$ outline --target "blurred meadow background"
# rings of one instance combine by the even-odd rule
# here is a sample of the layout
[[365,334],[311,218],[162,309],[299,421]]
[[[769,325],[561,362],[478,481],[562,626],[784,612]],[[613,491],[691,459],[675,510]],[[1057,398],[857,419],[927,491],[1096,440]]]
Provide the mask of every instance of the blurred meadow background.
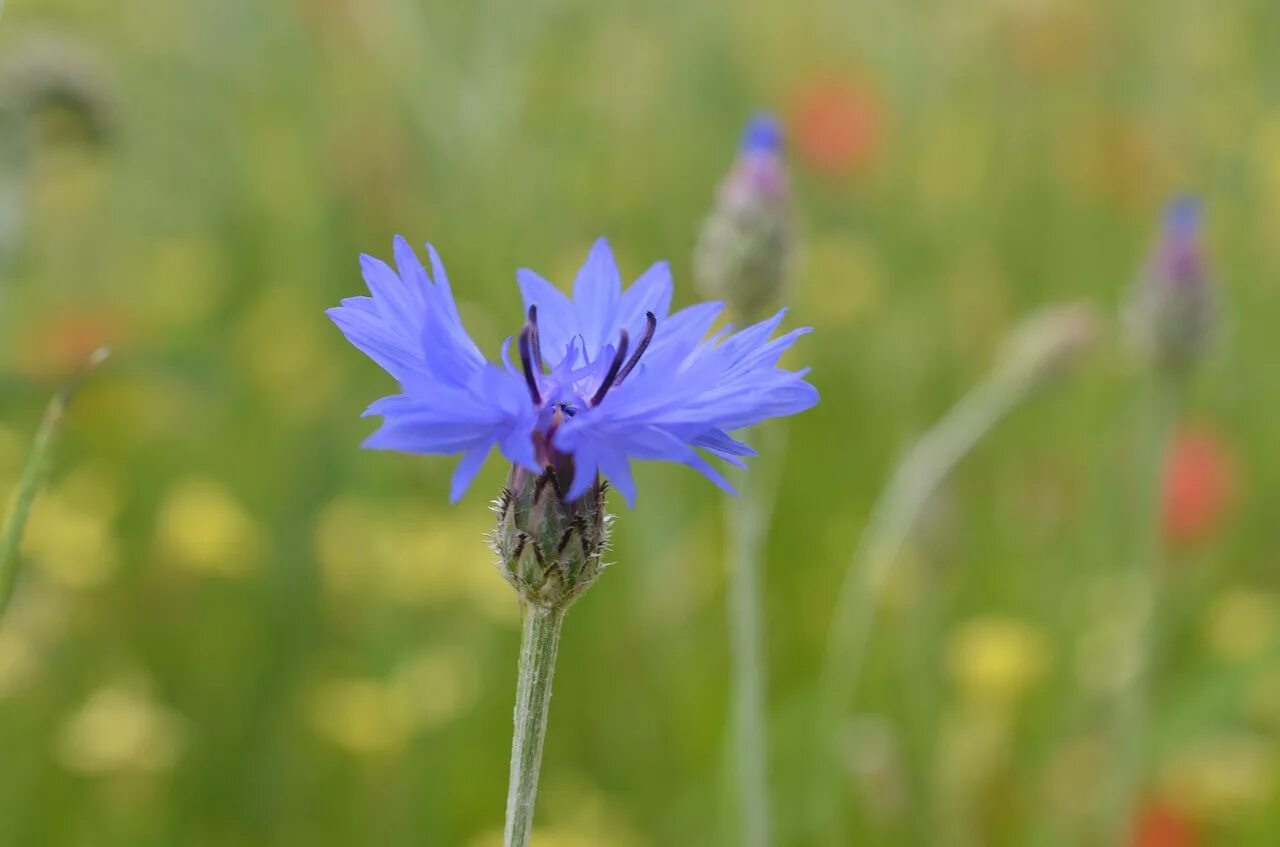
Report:
[[[813,696],[836,591],[874,500],[903,452],[988,370],[1006,332],[1024,315],[1058,300],[1090,300],[1109,321],[1101,342],[1072,377],[1021,407],[962,463],[929,507],[890,579],[865,670],[839,738],[840,796],[864,845],[1086,845],[1097,787],[1115,765],[1105,728],[1134,531],[1140,373],[1126,353],[1117,307],[1150,248],[1165,201],[1187,190],[1204,200],[1208,251],[1223,302],[1216,342],[1185,400],[1161,507],[1168,557],[1134,846],[1273,845],[1280,841],[1280,523],[1280,370],[1280,8],[1264,0],[1225,3],[1020,0],[696,4],[390,0],[130,0],[10,0],[0,10],[0,483],[12,489],[48,397],[103,343],[115,353],[77,394],[24,546],[24,571],[0,633],[0,844],[189,847],[380,844],[485,847],[500,844],[520,610],[481,537],[506,469],[494,458],[458,507],[446,503],[451,461],[359,450],[373,424],[358,414],[394,383],[341,338],[322,310],[362,290],[357,254],[390,255],[393,234],[440,248],[468,327],[489,355],[522,321],[513,271],[527,265],[566,286],[597,235],[609,236],[628,280],[659,258],[672,261],[679,306],[693,302],[692,250],[746,118],[763,107],[786,126],[799,240],[788,320],[817,328],[787,360],[812,367],[822,404],[792,421],[765,563],[772,791],[778,844],[809,844],[799,818],[809,789],[802,704]],[[612,567],[568,618],[556,683],[534,844],[540,847],[646,847],[735,843],[724,778],[729,759],[723,495],[685,467],[643,465],[635,511],[620,502]]]

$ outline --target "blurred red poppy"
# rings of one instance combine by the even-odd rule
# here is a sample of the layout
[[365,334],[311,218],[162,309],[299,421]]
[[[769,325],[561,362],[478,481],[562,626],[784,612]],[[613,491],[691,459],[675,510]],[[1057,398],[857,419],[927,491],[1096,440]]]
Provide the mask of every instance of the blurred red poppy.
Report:
[[870,166],[879,148],[883,127],[883,112],[879,101],[866,86],[846,81],[834,80],[816,80],[802,85],[794,95],[791,113],[792,133],[796,151],[803,163],[822,173],[848,175],[863,172]]
[[1168,805],[1157,801],[1145,806],[1139,813],[1131,843],[1132,847],[1197,847],[1200,843],[1193,826],[1182,813]]
[[1166,538],[1177,543],[1188,543],[1207,537],[1217,529],[1233,499],[1236,488],[1235,464],[1230,452],[1219,437],[1203,427],[1181,431],[1176,435],[1166,462],[1163,490],[1163,521]]

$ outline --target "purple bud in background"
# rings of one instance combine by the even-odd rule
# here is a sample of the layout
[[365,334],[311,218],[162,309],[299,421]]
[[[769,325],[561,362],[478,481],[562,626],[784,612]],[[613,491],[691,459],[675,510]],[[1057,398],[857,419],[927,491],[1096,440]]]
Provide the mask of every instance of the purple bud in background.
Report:
[[737,159],[720,185],[714,206],[703,226],[694,257],[695,278],[704,296],[724,301],[747,320],[758,315],[781,295],[791,258],[793,242],[790,183],[784,156],[784,136],[782,126],[774,116],[762,113],[752,117],[743,131]]
[[1133,290],[1128,315],[1130,328],[1139,351],[1156,369],[1173,374],[1184,374],[1202,357],[1211,339],[1216,313],[1216,291],[1204,254],[1201,204],[1195,197],[1181,197],[1166,207],[1158,240]]

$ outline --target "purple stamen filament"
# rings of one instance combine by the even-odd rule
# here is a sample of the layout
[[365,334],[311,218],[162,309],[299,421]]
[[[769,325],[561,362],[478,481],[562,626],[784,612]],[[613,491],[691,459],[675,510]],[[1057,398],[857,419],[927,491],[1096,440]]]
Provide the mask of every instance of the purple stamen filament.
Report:
[[[626,329],[620,330],[619,344],[604,378],[590,401],[591,406],[599,405],[610,390],[621,383],[635,368],[649,346],[656,331],[657,319],[653,312],[646,312],[646,329],[638,345],[628,358],[630,339]],[[537,305],[531,305],[527,314],[528,320],[519,335],[518,347],[524,379],[533,403],[539,407],[543,404],[537,376],[544,370],[537,323]],[[561,409],[567,417],[572,417],[576,410],[562,404]]]
[[534,356],[540,357],[540,352],[536,352],[536,329],[534,324],[526,324],[520,334],[518,344],[523,372],[530,396],[535,406],[539,406],[543,403],[534,370]]
[[532,330],[532,335],[530,345],[533,358],[533,365],[536,371],[540,373],[543,371],[543,360],[540,343],[540,334],[538,329],[537,316],[537,306],[534,304],[529,307],[528,314],[528,323]]
[[620,333],[620,341],[614,357],[604,378],[591,400],[591,406],[599,405],[611,387],[615,384],[627,353],[629,345],[629,334],[624,328]]
[[635,351],[618,374],[615,381],[615,385],[620,385],[638,363],[652,340],[656,330],[657,318],[653,312],[646,312],[646,318],[647,324],[645,332]]

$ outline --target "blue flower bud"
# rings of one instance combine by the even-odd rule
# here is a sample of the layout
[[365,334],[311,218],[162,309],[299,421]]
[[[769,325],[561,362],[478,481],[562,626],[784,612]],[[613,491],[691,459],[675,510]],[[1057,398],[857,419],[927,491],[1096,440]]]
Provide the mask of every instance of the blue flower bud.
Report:
[[1128,311],[1128,322],[1137,350],[1152,366],[1165,373],[1184,374],[1202,358],[1212,336],[1216,314],[1215,289],[1203,250],[1201,205],[1196,198],[1184,197],[1174,201],[1166,208],[1160,237],[1133,289]]
[[719,188],[715,204],[702,229],[694,257],[696,280],[705,295],[729,303],[737,312],[750,318],[759,314],[780,296],[791,260],[793,237],[790,183],[783,152],[783,133],[780,123],[771,115],[761,114],[751,118],[743,133],[737,160]]

